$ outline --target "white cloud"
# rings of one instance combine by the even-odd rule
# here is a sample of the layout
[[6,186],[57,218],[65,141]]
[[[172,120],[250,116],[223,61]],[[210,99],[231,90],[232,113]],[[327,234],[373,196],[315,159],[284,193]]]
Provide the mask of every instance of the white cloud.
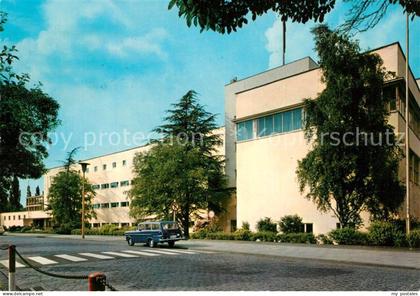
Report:
[[132,53],[155,54],[163,59],[168,55],[161,49],[161,43],[167,36],[166,30],[159,28],[160,29],[155,29],[143,36],[130,37],[124,38],[121,40],[114,40],[106,45],[107,50],[112,54],[122,57],[125,57]]

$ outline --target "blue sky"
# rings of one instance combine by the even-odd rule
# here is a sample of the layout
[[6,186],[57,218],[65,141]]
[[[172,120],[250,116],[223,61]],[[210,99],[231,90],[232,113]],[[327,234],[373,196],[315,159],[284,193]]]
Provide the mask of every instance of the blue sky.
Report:
[[[77,156],[81,159],[132,147],[140,143],[133,140],[126,143],[117,143],[117,134],[142,132],[146,134],[161,123],[165,110],[191,88],[200,93],[200,100],[210,112],[219,114],[217,123],[223,126],[224,86],[234,77],[243,78],[279,65],[281,41],[280,24],[275,14],[270,13],[251,23],[236,33],[229,35],[221,35],[210,31],[201,33],[195,28],[188,28],[183,19],[179,19],[175,10],[167,11],[167,1],[161,0],[48,0],[44,1],[26,0],[0,0],[0,10],[8,12],[9,18],[5,31],[0,36],[2,43],[17,44],[20,60],[15,66],[18,71],[29,73],[34,82],[41,81],[46,92],[61,104],[60,117],[62,124],[55,130],[60,140],[49,148],[50,155],[46,161],[47,167],[58,166],[68,150],[83,145]],[[405,45],[405,18],[398,6],[393,6],[377,27],[365,33],[357,35],[363,49],[370,49],[397,41]],[[314,24],[287,24],[287,62],[309,55],[316,59],[312,37],[310,31]],[[420,77],[420,22],[417,18],[411,25],[411,67],[416,77]],[[340,2],[335,9],[327,18],[327,23],[334,27],[344,20],[348,6]],[[30,185],[42,184],[42,180],[26,180],[21,182],[22,188]],[[91,141],[95,137],[98,145],[84,147],[85,137]],[[112,132],[115,136],[110,143],[109,139]],[[99,143],[101,132],[103,142]]]

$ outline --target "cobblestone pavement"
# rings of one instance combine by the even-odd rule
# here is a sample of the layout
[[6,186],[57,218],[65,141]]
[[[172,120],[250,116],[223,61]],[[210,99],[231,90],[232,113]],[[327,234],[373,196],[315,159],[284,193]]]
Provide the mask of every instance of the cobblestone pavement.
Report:
[[[181,254],[177,256],[165,256],[125,258],[109,260],[97,260],[73,263],[61,263],[56,265],[43,266],[42,269],[52,272],[74,274],[85,274],[96,271],[101,271],[105,272],[110,283],[119,290],[201,290],[206,291],[229,290],[347,290],[416,291],[420,290],[420,270],[338,263],[326,261],[287,258],[267,255],[236,254],[225,252],[215,252],[210,254],[198,253],[193,255],[187,254]],[[26,256],[49,256],[60,253],[75,254],[82,252],[115,251],[131,249],[137,251],[148,250],[142,246],[129,247],[122,241],[97,242],[46,238],[34,238],[10,237],[6,239],[17,245],[18,250]],[[87,282],[80,280],[70,280],[53,278],[40,274],[29,268],[18,268],[16,276],[18,285],[23,288],[40,286],[47,290],[87,290]],[[0,253],[0,259],[4,259],[7,254]]]

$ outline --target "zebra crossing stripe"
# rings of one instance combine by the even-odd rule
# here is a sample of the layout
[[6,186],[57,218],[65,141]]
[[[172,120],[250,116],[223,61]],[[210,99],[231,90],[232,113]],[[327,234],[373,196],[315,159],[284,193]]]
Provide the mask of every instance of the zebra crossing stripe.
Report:
[[167,251],[172,252],[184,254],[197,254],[196,252],[187,250],[171,249]]
[[122,252],[128,253],[140,255],[149,256],[161,256],[158,254],[150,253],[146,252],[131,250],[125,250]]
[[138,257],[136,255],[124,253],[114,252],[100,252],[105,254],[112,255],[122,257],[130,258],[134,257]]
[[178,253],[170,252],[168,251],[149,249],[144,251],[149,252],[155,253],[167,255],[181,255]]
[[56,257],[60,258],[74,262],[88,261],[86,260],[88,259],[83,258],[70,255],[64,254],[60,254],[58,255],[53,255]]
[[190,250],[198,253],[209,254],[214,254],[214,252],[210,251],[196,250]]
[[79,255],[100,259],[114,259],[114,257],[104,255],[100,254],[90,253],[79,253]]
[[39,256],[35,256],[33,257],[28,257],[28,259],[32,260],[30,261],[34,261],[40,264],[45,265],[56,264],[59,263],[53,260],[51,260],[47,258]]
[[[1,264],[7,268],[9,268],[9,260],[0,260],[0,264]],[[26,266],[16,261],[16,268],[19,268],[24,267]]]

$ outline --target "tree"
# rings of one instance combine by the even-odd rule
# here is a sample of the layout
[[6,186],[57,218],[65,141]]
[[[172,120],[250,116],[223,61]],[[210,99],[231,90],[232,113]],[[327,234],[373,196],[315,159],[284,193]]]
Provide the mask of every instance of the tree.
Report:
[[48,207],[52,212],[54,227],[58,228],[58,231],[64,233],[69,233],[73,229],[77,229],[81,227],[82,192],[82,185],[84,182],[85,194],[85,214],[86,220],[96,216],[94,211],[92,202],[95,195],[95,192],[88,180],[83,178],[71,165],[75,163],[73,156],[76,150],[72,150],[68,155],[65,167],[65,169],[53,177],[52,183],[49,189],[49,196],[48,194],[49,203]]
[[178,103],[173,105],[173,109],[168,111],[168,116],[164,119],[167,123],[156,129],[164,138],[154,143],[152,148],[146,153],[137,154],[134,159],[134,170],[135,176],[132,189],[128,192],[131,199],[130,214],[137,219],[153,215],[159,218],[169,219],[171,213],[176,212],[177,218],[182,224],[185,236],[189,237],[189,224],[192,214],[198,210],[207,208],[218,213],[222,212],[223,204],[230,195],[230,191],[226,187],[226,179],[223,169],[224,159],[216,154],[217,147],[223,143],[220,137],[214,133],[215,126],[215,116],[205,111],[203,107],[198,104],[195,91],[188,91]]
[[36,186],[35,195],[36,196],[40,196],[41,194],[39,186]]
[[[209,29],[223,34],[235,31],[248,23],[249,17],[254,21],[257,17],[272,11],[280,16],[283,21],[290,19],[294,22],[305,23],[310,20],[317,22],[323,22],[325,16],[336,6],[336,0],[325,0],[321,1],[307,0],[292,0],[288,1],[280,0],[233,0],[229,1],[223,0],[169,0],[168,10],[176,6],[180,17],[184,17],[188,26],[194,25],[200,27],[201,31]],[[352,25],[359,25],[366,21],[371,25],[376,23],[371,19],[379,20],[386,11],[389,5],[398,3],[402,6],[404,10],[415,15],[420,16],[420,2],[416,0],[364,0],[355,2],[350,12],[350,17],[347,23],[352,23]]]
[[9,211],[8,191],[9,191],[10,184],[10,180],[6,178],[0,176],[0,213]]
[[[11,182],[14,176],[21,178],[40,178],[45,171],[45,167],[43,161],[48,155],[46,145],[50,140],[48,133],[54,129],[58,124],[58,114],[59,104],[52,98],[42,91],[40,84],[32,87],[28,86],[30,80],[29,75],[25,74],[20,75],[15,73],[12,68],[12,62],[19,58],[14,54],[17,52],[15,46],[9,47],[3,46],[0,56],[0,178],[6,178]],[[3,31],[3,26],[6,21],[6,14],[0,11],[0,31]]]
[[30,185],[27,185],[27,193],[26,194],[27,198],[32,196]]
[[20,202],[21,191],[20,190],[19,185],[19,181],[17,177],[15,176],[14,176],[12,181],[11,188],[9,194],[9,210],[12,211],[19,211],[23,208]]
[[388,74],[383,70],[381,58],[377,54],[361,53],[357,42],[350,41],[348,36],[331,31],[327,26],[318,26],[313,31],[322,73],[322,81],[326,87],[315,100],[305,99],[305,136],[311,143],[312,150],[303,159],[298,162],[297,175],[301,192],[305,192],[307,198],[315,202],[319,210],[326,212],[331,211],[335,214],[343,227],[354,227],[361,224],[360,212],[367,209],[375,218],[386,218],[397,211],[404,197],[404,188],[398,178],[398,164],[401,156],[392,127],[387,121],[388,113],[387,108],[390,98],[382,95],[384,80]]

